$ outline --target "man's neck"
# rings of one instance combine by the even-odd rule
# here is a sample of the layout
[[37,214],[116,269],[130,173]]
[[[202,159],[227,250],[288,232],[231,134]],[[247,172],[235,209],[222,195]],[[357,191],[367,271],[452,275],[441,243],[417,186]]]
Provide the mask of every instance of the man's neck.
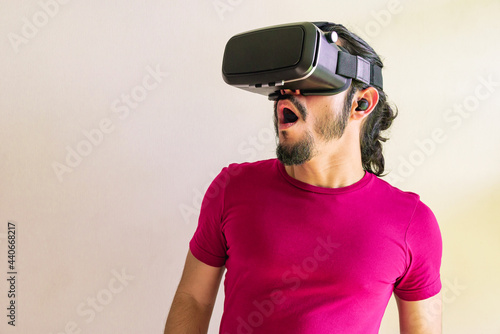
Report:
[[366,172],[363,170],[360,156],[340,158],[334,158],[330,156],[316,156],[309,161],[301,165],[284,166],[288,174],[288,175],[300,181],[316,186],[328,188],[339,188],[351,185],[362,179]]

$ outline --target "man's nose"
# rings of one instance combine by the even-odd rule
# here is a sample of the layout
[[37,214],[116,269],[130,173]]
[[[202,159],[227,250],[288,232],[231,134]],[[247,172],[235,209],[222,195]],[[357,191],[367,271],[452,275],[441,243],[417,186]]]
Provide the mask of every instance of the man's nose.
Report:
[[281,95],[300,95],[300,90],[283,89],[281,89],[280,92]]

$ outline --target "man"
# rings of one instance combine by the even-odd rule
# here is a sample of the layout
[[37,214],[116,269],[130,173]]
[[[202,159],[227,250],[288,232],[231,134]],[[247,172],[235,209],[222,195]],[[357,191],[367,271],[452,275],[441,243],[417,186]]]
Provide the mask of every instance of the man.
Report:
[[[220,327],[221,334],[254,333],[377,333],[390,296],[394,294],[397,301],[401,333],[441,333],[440,271],[442,248],[440,231],[433,213],[415,194],[398,190],[379,178],[385,169],[381,143],[386,140],[379,133],[390,127],[395,115],[383,91],[354,79],[349,89],[335,95],[319,96],[302,96],[300,90],[281,90],[274,108],[275,129],[278,137],[277,158],[252,163],[232,164],[224,168],[211,184],[203,200],[198,227],[191,241],[183,273],[167,319],[165,333],[206,333],[208,328],[220,281],[226,268],[224,312]],[[329,24],[321,27],[323,31],[336,31],[339,38],[336,43],[353,55],[358,55],[381,67],[382,62],[370,46],[341,25]]]

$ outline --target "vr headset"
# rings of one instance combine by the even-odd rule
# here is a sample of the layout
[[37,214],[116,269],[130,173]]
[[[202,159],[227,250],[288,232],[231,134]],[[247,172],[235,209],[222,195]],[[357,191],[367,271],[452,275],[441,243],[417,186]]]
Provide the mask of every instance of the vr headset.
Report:
[[331,95],[339,93],[345,90],[350,86],[352,78],[383,90],[383,84],[381,68],[361,57],[352,55],[343,48],[335,44],[337,37],[336,31],[324,33],[320,28],[330,23],[328,22],[302,22],[273,26],[250,31],[233,36],[227,43],[224,52],[222,68],[223,79],[228,84],[252,92],[267,95],[270,100],[275,100],[280,95],[279,91],[283,89],[300,90],[302,95]]

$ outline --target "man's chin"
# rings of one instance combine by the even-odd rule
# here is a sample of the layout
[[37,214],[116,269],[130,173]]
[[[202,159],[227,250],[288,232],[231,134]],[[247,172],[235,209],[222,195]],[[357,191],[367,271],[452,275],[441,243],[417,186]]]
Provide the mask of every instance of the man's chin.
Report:
[[289,166],[296,165],[301,165],[306,162],[310,160],[312,157],[308,148],[303,148],[295,146],[291,148],[287,145],[279,144],[276,150],[277,159],[285,165]]
[[286,135],[282,136],[285,138],[279,138],[279,143],[276,149],[276,153],[278,160],[282,162],[285,165],[300,165],[308,161],[312,158],[314,149],[314,140],[312,136],[309,132],[306,132],[301,139],[295,140],[294,141],[286,140],[287,136]]

